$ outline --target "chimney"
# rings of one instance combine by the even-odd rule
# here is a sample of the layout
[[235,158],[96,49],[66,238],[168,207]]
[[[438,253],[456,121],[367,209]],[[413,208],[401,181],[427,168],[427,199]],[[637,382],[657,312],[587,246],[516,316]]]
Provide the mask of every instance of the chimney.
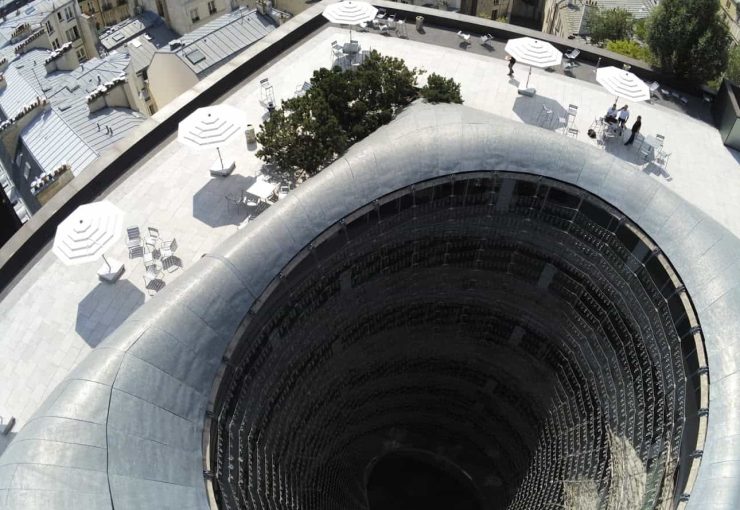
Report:
[[18,138],[22,130],[41,113],[50,107],[45,97],[37,97],[36,100],[24,106],[16,115],[1,123],[0,124],[0,140],[4,146],[8,154],[16,154],[17,148]]
[[[131,108],[132,101],[130,99],[126,84],[126,77],[123,75],[115,79],[100,85],[90,94],[87,97],[88,108],[91,114],[103,108],[108,107],[114,108],[117,107]],[[105,131],[109,133],[107,126]]]
[[44,63],[47,74],[57,70],[62,71],[71,71],[75,69],[79,66],[79,61],[77,57],[76,52],[72,51],[73,47],[72,42],[67,42],[58,49],[51,52]]
[[39,28],[20,43],[14,47],[15,54],[22,54],[31,49],[39,48],[42,49],[51,49],[51,44],[48,35],[43,28]]

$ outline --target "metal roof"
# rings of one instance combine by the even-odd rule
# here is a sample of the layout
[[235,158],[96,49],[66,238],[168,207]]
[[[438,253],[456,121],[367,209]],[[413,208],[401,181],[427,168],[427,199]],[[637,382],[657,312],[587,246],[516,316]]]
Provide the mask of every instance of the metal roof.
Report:
[[463,106],[417,104],[402,112],[397,119],[350,149],[347,154],[191,266],[188,271],[140,308],[81,362],[50,395],[0,458],[0,504],[9,509],[52,510],[67,508],[209,508],[203,476],[202,438],[205,411],[224,350],[252,305],[291,260],[321,234],[354,211],[391,192],[436,177],[486,169],[543,176],[573,184],[603,199],[639,225],[667,256],[682,279],[700,317],[712,376],[709,430],[697,482],[687,508],[732,509],[740,498],[740,449],[734,439],[740,436],[740,409],[737,405],[740,345],[734,340],[740,327],[740,266],[737,262],[740,240],[705,214],[658,181],[608,153],[566,137]]
[[33,28],[41,24],[51,13],[72,3],[72,0],[61,0],[57,2],[50,0],[35,0],[20,8],[17,15],[14,13],[9,14],[4,21],[0,23],[0,36],[7,44],[11,39],[11,34],[20,25],[27,23]]
[[[46,96],[51,104],[50,111],[31,122],[23,131],[20,138],[44,172],[52,171],[62,163],[71,163],[75,175],[81,171],[99,155],[101,151],[124,137],[132,129],[145,120],[143,116],[134,110],[125,108],[103,108],[93,114],[89,113],[86,96],[99,85],[118,77],[124,73],[129,63],[128,55],[115,51],[104,58],[93,58],[71,71],[57,71],[47,74],[43,62],[48,54],[47,50],[35,49],[15,58],[4,74],[8,85],[0,93],[0,108],[6,117],[12,116],[39,96]],[[64,154],[59,164],[58,154]],[[106,127],[113,129],[111,133]]]
[[77,134],[55,109],[49,109],[37,116],[22,132],[21,139],[40,167],[46,171],[55,169],[66,163],[70,165],[74,174],[78,174],[99,155]]
[[245,49],[265,36],[276,28],[272,18],[259,14],[256,10],[243,7],[232,12],[215,19],[179,39],[183,46],[175,49],[162,50],[173,52],[191,69],[200,76],[206,75],[218,65],[233,55]]
[[109,51],[123,46],[129,41],[140,35],[146,34],[156,47],[160,47],[171,40],[176,38],[177,34],[167,27],[158,15],[149,11],[145,11],[133,18],[125,20],[118,24],[108,28],[102,35],[100,42],[103,47]]

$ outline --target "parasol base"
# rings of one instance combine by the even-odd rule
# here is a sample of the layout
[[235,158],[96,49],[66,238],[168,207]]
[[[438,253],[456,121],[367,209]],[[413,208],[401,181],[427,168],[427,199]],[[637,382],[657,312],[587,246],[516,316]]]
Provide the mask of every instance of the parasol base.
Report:
[[125,268],[124,264],[112,258],[107,258],[108,263],[103,263],[98,270],[97,273],[99,280],[111,283],[116,282],[124,272]]
[[536,89],[532,88],[527,88],[519,87],[518,90],[518,94],[519,94],[530,97],[534,97],[536,93]]
[[210,168],[210,174],[213,176],[227,176],[231,174],[235,168],[235,161],[225,161],[222,166],[221,161],[216,160]]

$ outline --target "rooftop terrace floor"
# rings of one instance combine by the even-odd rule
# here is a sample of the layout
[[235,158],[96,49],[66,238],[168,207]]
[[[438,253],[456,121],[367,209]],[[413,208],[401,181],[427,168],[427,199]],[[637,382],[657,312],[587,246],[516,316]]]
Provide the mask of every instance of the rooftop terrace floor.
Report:
[[[128,260],[124,239],[107,254],[125,262],[127,271],[115,285],[99,283],[95,273],[98,263],[67,267],[47,248],[0,301],[0,415],[5,420],[14,415],[17,419],[16,431],[26,423],[52,388],[89,352],[149,298],[143,283],[144,266],[140,258]],[[181,146],[173,136],[121,180],[105,197],[125,211],[125,225],[156,226],[165,239],[177,238],[183,269],[165,276],[166,284],[173,281],[194,262],[235,232],[247,213],[226,207],[225,194],[246,189],[263,166],[241,136],[223,149],[224,158],[236,160],[235,174],[225,178],[211,178],[207,169],[218,158],[215,151],[200,152]],[[461,48],[454,32],[431,30],[418,35],[410,25],[411,40],[372,32],[354,34],[364,49],[375,49],[384,54],[405,59],[407,64],[450,77],[461,83],[466,105],[521,122],[536,124],[543,103],[560,113],[571,104],[579,105],[575,126],[579,131],[578,141],[596,146],[585,134],[595,117],[601,116],[615,98],[589,79],[578,79],[534,68],[530,83],[538,89],[533,99],[516,94],[518,81],[526,79],[527,68],[517,65],[514,79],[508,79],[502,48],[496,46],[492,52],[480,48],[477,39],[467,51]],[[617,157],[633,164],[635,172],[646,172],[707,213],[735,234],[740,235],[740,154],[724,148],[717,130],[702,118],[701,101],[697,101],[693,117],[680,112],[674,104],[629,104],[633,119],[642,114],[644,134],[665,134],[665,148],[671,155],[667,173],[657,173],[652,165],[644,165],[636,147],[626,147],[616,140],[605,148]],[[331,65],[331,40],[348,41],[349,31],[330,26],[317,32],[237,88],[224,102],[245,110],[251,122],[257,126],[266,111],[259,101],[259,80],[268,77],[274,88],[276,100],[293,96],[297,86],[310,78],[314,69]],[[593,72],[585,65],[576,72],[586,78]],[[522,150],[536,144],[536,140],[523,142]],[[0,451],[8,440],[0,436]],[[427,34],[432,44],[420,40]]]

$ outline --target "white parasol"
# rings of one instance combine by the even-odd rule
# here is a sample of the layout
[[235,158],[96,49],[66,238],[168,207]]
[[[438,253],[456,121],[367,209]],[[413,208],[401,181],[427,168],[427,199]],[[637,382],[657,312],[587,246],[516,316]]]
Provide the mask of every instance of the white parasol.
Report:
[[332,23],[343,25],[348,25],[350,28],[350,41],[351,39],[351,27],[372,20],[376,17],[378,10],[373,6],[365,2],[352,0],[348,0],[328,5],[323,12],[323,16]]
[[596,80],[600,84],[608,91],[617,96],[615,102],[622,98],[635,102],[650,100],[650,91],[649,86],[638,77],[629,71],[612,66],[597,69],[596,76]]
[[562,60],[562,53],[549,43],[528,37],[521,37],[523,38],[510,39],[505,46],[505,52],[514,57],[518,63],[524,64],[530,66],[526,86],[528,86],[529,78],[531,74],[531,67],[546,68],[556,66],[560,64]]
[[243,112],[231,106],[222,104],[198,109],[179,123],[178,132],[178,140],[185,145],[198,149],[216,148],[222,169],[225,168],[221,156],[220,147],[226,143],[242,129],[246,127],[246,117]]
[[53,252],[65,263],[71,265],[90,262],[102,257],[110,270],[110,265],[103,254],[118,240],[122,232],[123,213],[114,205],[107,201],[100,201],[80,206],[58,225],[54,239]]

